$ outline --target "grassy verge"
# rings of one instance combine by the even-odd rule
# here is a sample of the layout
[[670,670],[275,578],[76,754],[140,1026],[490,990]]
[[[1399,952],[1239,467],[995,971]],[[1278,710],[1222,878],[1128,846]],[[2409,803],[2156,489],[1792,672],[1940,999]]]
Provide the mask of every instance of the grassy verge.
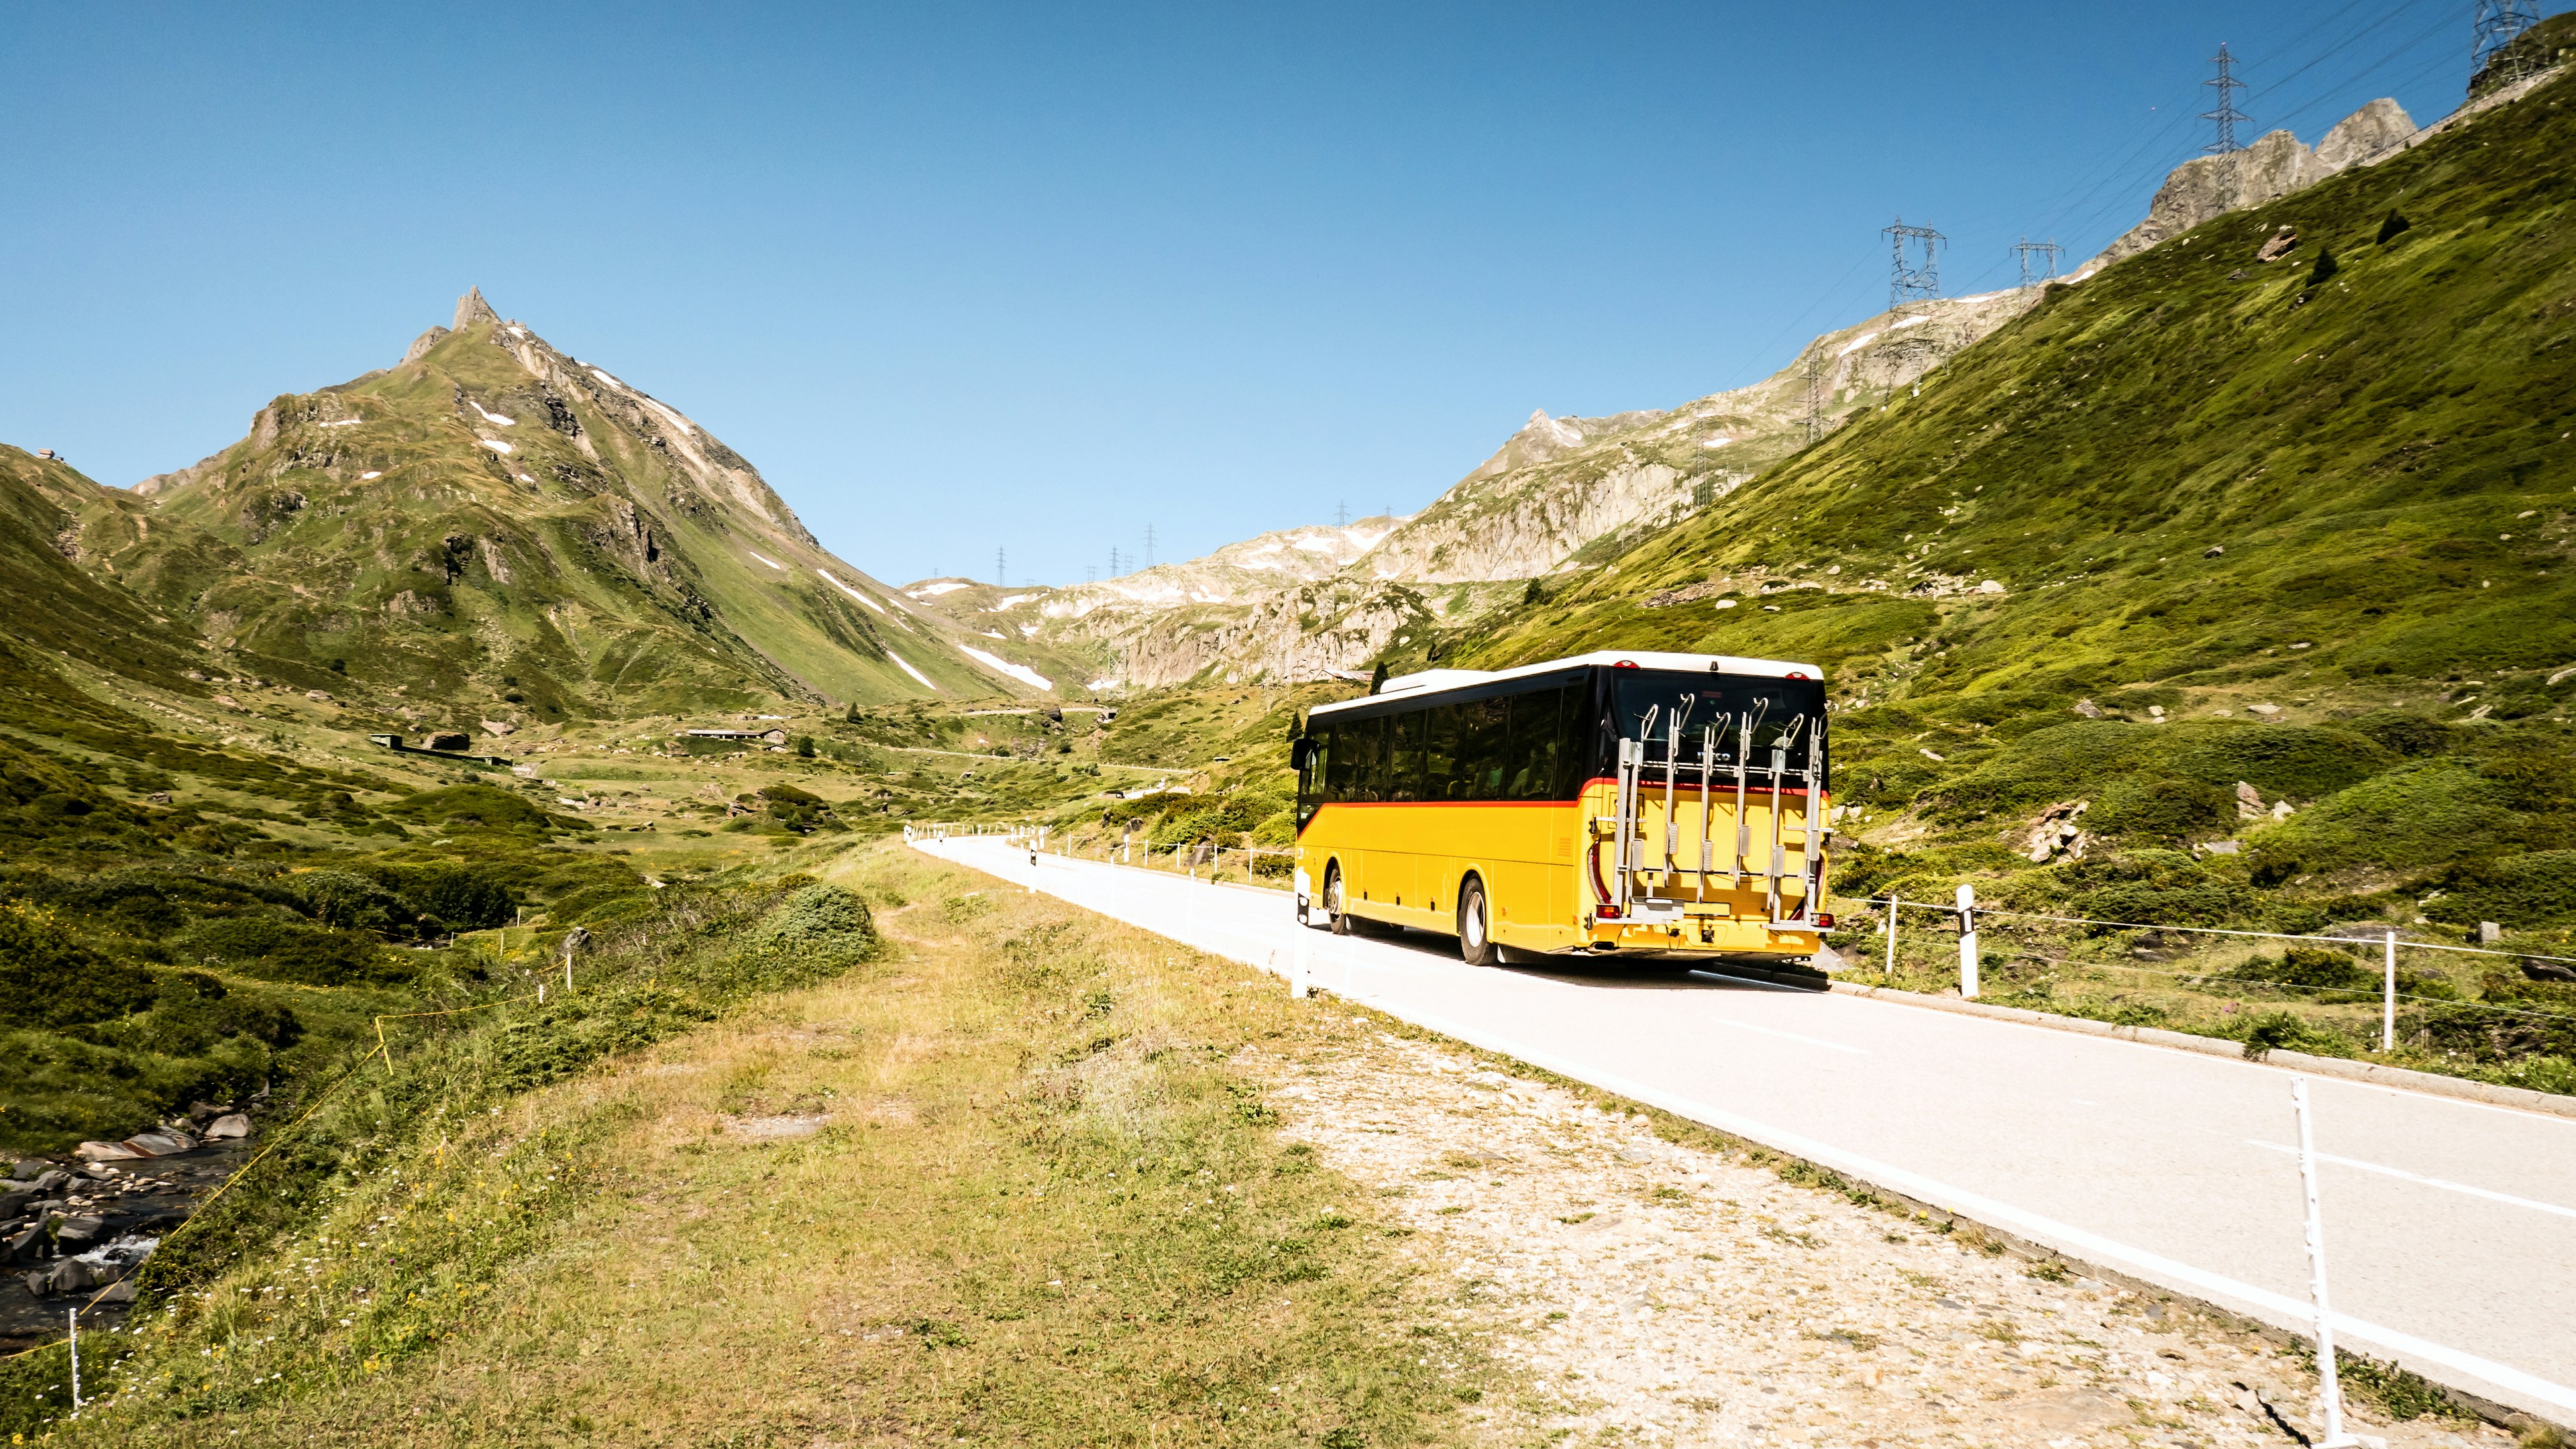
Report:
[[872,898],[895,951],[819,985],[767,996],[678,1039],[619,1043],[616,1022],[644,1020],[706,954],[685,949],[623,973],[632,1000],[568,1035],[523,1016],[398,1053],[415,1090],[348,1089],[335,1162],[312,1164],[302,1203],[263,1243],[195,1268],[164,1307],[90,1361],[87,1380],[112,1401],[74,1426],[24,1412],[43,1375],[31,1368],[0,1389],[16,1427],[69,1443],[811,1443],[922,1437],[1049,1443],[1318,1442],[1345,1447],[1445,1439],[1481,1368],[1423,1366],[1404,1338],[1421,1311],[1354,1189],[1275,1136],[1254,1082],[1227,1064],[1241,1045],[1301,1031],[1289,1002],[1254,975],[881,845],[815,868]]

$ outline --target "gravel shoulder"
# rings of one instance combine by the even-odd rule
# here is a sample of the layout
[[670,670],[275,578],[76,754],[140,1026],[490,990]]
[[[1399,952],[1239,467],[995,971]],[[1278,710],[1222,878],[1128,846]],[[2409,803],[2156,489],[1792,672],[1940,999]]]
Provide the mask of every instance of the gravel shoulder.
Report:
[[[1370,1213],[1408,1237],[1397,1247],[1454,1285],[1444,1312],[1458,1334],[1450,1351],[1481,1351],[1518,1387],[1482,1406],[1482,1428],[1494,1442],[2036,1446],[2292,1444],[2319,1431],[2315,1378],[2305,1358],[2262,1335],[2186,1305],[2006,1255],[1997,1241],[1796,1181],[1796,1166],[1578,1088],[1506,1072],[1475,1053],[1331,1002],[1357,1026],[1320,1047],[1251,1049],[1238,1060],[1270,1083],[1287,1132],[1380,1199]],[[2348,1386],[2347,1428],[2392,1446],[2512,1446],[2503,1430],[2436,1411],[2400,1419],[2406,1392]]]

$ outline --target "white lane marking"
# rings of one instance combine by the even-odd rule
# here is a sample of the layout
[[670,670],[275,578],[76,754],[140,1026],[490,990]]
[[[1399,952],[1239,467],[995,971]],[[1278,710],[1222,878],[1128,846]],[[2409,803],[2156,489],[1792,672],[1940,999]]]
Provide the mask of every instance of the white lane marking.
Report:
[[1721,1024],[1740,1029],[1778,1037],[1857,1055],[1871,1055],[1868,1050],[1804,1035],[1738,1021],[1721,1019]]
[[[1802,1157],[1993,1225],[2079,1252],[2099,1263],[2122,1267],[2213,1298],[2231,1299],[2281,1327],[2305,1329],[2313,1323],[2313,1307],[2305,1301],[2251,1285],[1950,1185],[1923,1174],[1872,1159],[1549,1052],[1537,1050],[1506,1036],[1426,1012],[1408,1004],[1347,991],[1348,998],[1477,1047],[1497,1052]],[[2336,1312],[2337,1328],[2352,1338],[2372,1342],[2394,1354],[2470,1376],[2523,1399],[2576,1412],[2576,1389],[2474,1354]]]
[[[2576,1208],[2534,1200],[2415,1173],[2392,1167],[2324,1153],[2316,1153],[2317,1160],[2389,1176],[2425,1185],[2575,1219]],[[2295,1156],[2297,1150],[2294,1146],[2247,1138],[2247,1144]]]

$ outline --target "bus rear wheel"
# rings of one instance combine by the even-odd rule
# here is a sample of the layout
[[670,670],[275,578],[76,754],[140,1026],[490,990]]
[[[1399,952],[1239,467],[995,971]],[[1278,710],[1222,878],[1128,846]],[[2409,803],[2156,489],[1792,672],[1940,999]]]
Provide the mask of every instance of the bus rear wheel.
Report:
[[1489,909],[1485,889],[1480,878],[1471,876],[1463,884],[1458,903],[1458,930],[1462,959],[1471,966],[1488,967],[1500,964],[1499,951],[1491,938]]
[[1324,885],[1323,901],[1331,934],[1343,936],[1353,935],[1353,920],[1344,909],[1344,891],[1342,875],[1337,862],[1327,867]]

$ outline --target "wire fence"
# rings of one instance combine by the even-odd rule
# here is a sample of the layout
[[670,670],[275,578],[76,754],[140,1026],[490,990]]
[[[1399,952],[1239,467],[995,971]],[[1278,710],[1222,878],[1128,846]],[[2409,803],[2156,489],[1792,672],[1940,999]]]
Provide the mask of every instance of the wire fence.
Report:
[[[1892,981],[1911,966],[1903,947],[1904,911],[1931,912],[1949,923],[1941,934],[1957,936],[1957,965],[1932,970],[1970,1000],[1982,996],[1982,968],[2026,961],[2065,971],[2158,978],[2198,995],[2266,993],[2284,1006],[2303,999],[2322,1005],[2380,1005],[2376,1049],[2385,1054],[2398,1049],[2400,1004],[2418,1012],[2470,1012],[2539,1027],[2576,1030],[2576,1013],[2523,1003],[2476,999],[2452,989],[2443,994],[2408,988],[2425,984],[2424,973],[2401,969],[2402,952],[2576,967],[2576,957],[2420,939],[2397,927],[2376,927],[2373,934],[2325,934],[2104,919],[1976,904],[1972,888],[1962,887],[1956,904],[1907,900],[1897,895],[1842,898],[1880,915],[1876,936],[1884,943],[1877,974]],[[2352,980],[2309,980],[2220,967],[2193,970],[2051,953],[2001,942],[2002,950],[1990,950],[1983,934],[1989,925],[2073,929],[2089,934],[2139,932],[2328,947],[2348,954],[2376,950],[2381,957],[2378,982],[2366,986]],[[2449,972],[2436,966],[2431,973],[2447,988],[2453,985]],[[2054,983],[2023,984],[2046,995]],[[2061,1012],[2068,1003],[2049,1003]]]

